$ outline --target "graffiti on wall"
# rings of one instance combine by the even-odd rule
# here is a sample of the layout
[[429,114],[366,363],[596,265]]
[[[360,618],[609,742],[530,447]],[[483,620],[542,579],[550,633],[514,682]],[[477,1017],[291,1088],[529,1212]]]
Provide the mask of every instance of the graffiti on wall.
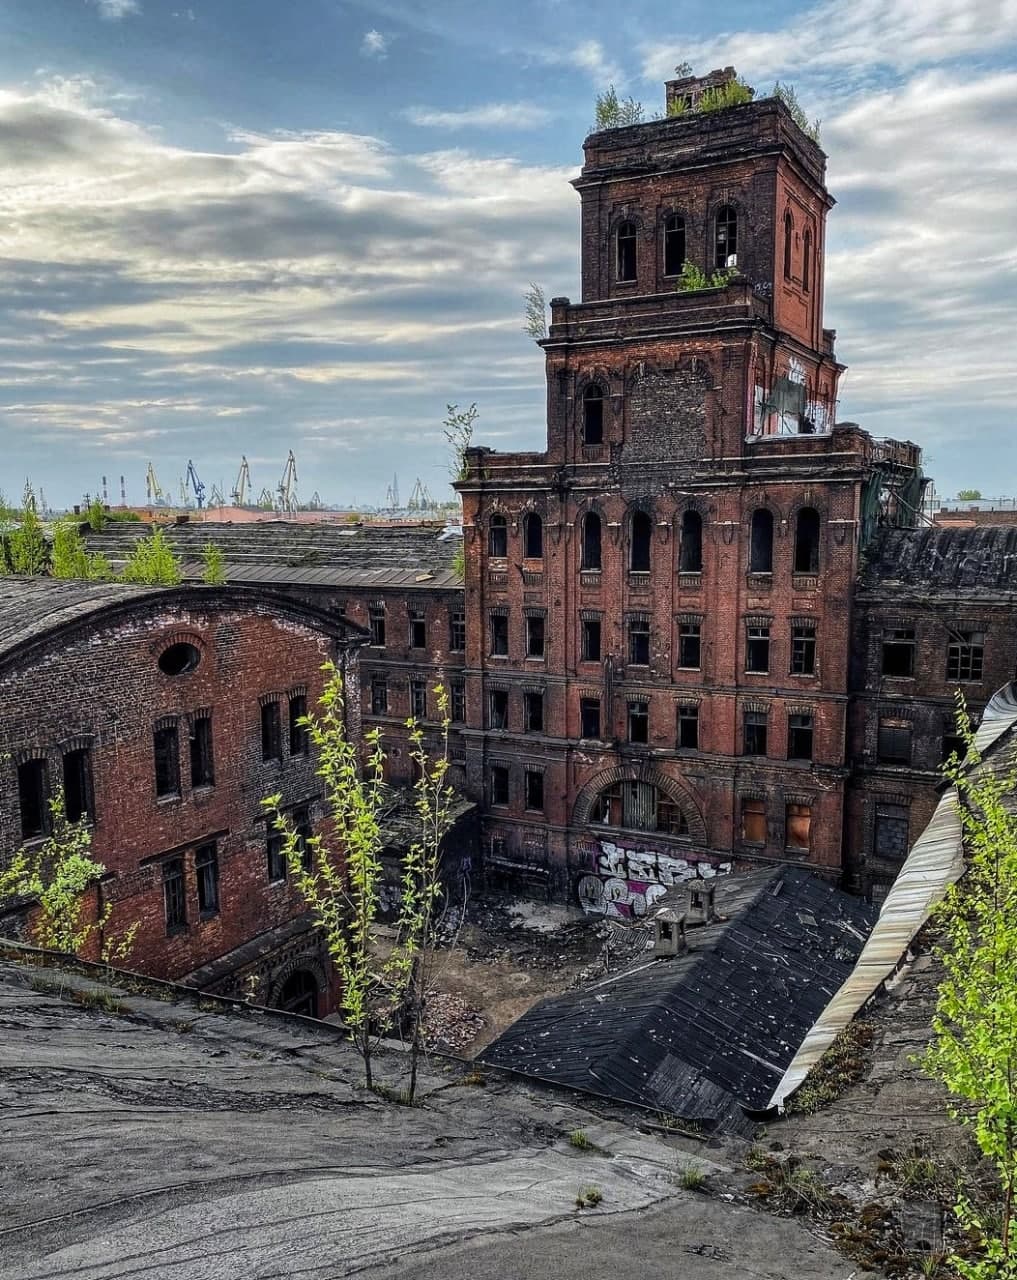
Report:
[[629,849],[605,839],[583,849],[592,865],[590,871],[579,879],[577,887],[579,903],[585,913],[624,918],[646,917],[656,901],[671,887],[697,878],[706,879],[731,872],[731,863],[714,864],[693,854],[686,858],[677,858],[650,850]]

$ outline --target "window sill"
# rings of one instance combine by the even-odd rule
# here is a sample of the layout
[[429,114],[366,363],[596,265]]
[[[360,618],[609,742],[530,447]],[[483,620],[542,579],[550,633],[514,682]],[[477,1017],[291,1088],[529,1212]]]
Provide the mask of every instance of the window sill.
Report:
[[172,937],[179,936],[187,933],[189,929],[188,923],[177,925],[167,926],[166,931],[166,937]]
[[679,671],[700,673],[702,670],[701,666],[692,667],[690,666],[680,666],[675,669]]
[[489,653],[487,658],[503,661],[507,661],[510,656],[506,653]]
[[768,669],[747,669],[742,673],[745,675],[752,675],[769,676],[770,674]]
[[213,910],[210,909],[201,911],[199,914],[199,920],[203,922],[215,919],[221,914],[220,909],[217,908]]
[[175,793],[168,793],[164,795],[157,795],[155,799],[157,806],[168,805],[181,802],[182,798],[181,792]]

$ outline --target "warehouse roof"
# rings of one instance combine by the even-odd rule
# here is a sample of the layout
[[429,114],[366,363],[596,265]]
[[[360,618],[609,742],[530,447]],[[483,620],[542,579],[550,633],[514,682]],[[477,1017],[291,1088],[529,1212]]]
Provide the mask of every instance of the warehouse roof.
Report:
[[966,595],[977,597],[1017,591],[1017,528],[1010,526],[983,526],[966,528],[950,527],[882,530],[868,550],[860,577],[862,590],[925,595]]

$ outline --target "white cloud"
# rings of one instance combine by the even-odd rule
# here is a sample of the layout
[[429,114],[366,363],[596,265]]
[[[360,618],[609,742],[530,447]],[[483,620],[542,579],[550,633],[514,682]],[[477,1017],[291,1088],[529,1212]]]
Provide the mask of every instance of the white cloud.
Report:
[[601,43],[593,38],[581,42],[566,54],[564,60],[576,67],[586,71],[598,88],[606,88],[608,84],[620,82],[623,74],[618,65],[608,59]]
[[484,104],[460,110],[441,110],[418,106],[407,108],[402,115],[412,123],[419,126],[456,130],[473,127],[530,129],[544,126],[551,118],[551,113],[533,102],[509,102]]
[[390,41],[389,37],[375,29],[369,29],[363,36],[360,48],[361,55],[368,58],[382,59],[386,57]]
[[141,12],[138,0],[93,0],[102,18],[111,21],[118,21],[129,15]]

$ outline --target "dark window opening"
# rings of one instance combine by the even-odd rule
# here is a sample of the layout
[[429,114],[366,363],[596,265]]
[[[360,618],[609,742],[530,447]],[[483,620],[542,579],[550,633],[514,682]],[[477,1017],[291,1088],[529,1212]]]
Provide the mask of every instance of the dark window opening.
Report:
[[638,511],[633,514],[631,524],[630,569],[634,572],[648,572],[651,568],[651,549],[652,525],[650,516],[644,512]]
[[876,805],[873,838],[873,852],[875,857],[901,863],[907,856],[909,839],[909,811],[905,806],[893,805]]
[[524,519],[524,557],[530,559],[543,559],[543,521],[539,514],[531,512]]
[[158,666],[163,673],[170,676],[178,676],[194,670],[200,662],[201,654],[197,647],[187,642],[178,642],[170,646],[161,653],[158,659]]
[[48,779],[46,761],[40,758],[26,761],[18,766],[18,787],[22,838],[27,839],[46,834],[50,827],[50,816],[48,804]]
[[426,697],[426,680],[414,679],[410,681],[410,716],[419,721],[426,719],[427,714]]
[[890,717],[881,717],[878,724],[877,747],[878,760],[882,763],[906,765],[911,764],[912,752],[912,724],[909,720]]
[[313,847],[311,843],[313,831],[308,810],[304,807],[293,811],[293,821],[296,838],[296,846],[300,856],[301,867],[305,871],[311,871],[313,860]]
[[601,707],[600,700],[595,698],[580,698],[580,715],[581,723],[580,730],[581,738],[586,739],[599,740],[601,735]]
[[278,1008],[291,1013],[317,1019],[319,995],[318,984],[313,974],[306,970],[300,970],[288,977],[283,985],[278,1000]]
[[261,705],[261,729],[262,757],[263,761],[281,760],[282,756],[281,721],[279,702],[273,701]]
[[653,784],[640,781],[622,781],[614,784],[598,795],[589,820],[595,824],[644,831],[657,831],[668,835],[688,836],[689,828],[687,818],[678,804]]
[[650,659],[650,624],[648,619],[632,619],[629,623],[629,665],[648,666]]
[[636,255],[637,233],[635,224],[630,221],[625,221],[618,225],[616,233],[616,267],[617,279],[622,282],[635,281],[637,277]]
[[808,852],[811,847],[811,806],[798,803],[788,803],[785,809],[785,848]]
[[526,620],[526,655],[531,658],[535,657],[542,658],[545,654],[545,618],[541,615],[527,615]]
[[679,563],[679,569],[683,572],[698,573],[702,572],[703,546],[703,527],[701,515],[693,511],[686,511],[682,517],[681,540]]
[[380,676],[374,676],[371,681],[371,711],[373,715],[384,715],[388,713],[388,695],[387,678]]
[[301,722],[307,717],[307,701],[305,695],[295,695],[289,698],[288,710],[289,750],[291,756],[300,756],[309,754],[309,735],[307,725]]
[[492,765],[490,772],[490,801],[492,805],[509,805],[509,771],[507,766],[499,765]]
[[957,631],[950,628],[947,659],[947,679],[959,681],[977,681],[983,678],[984,646],[984,633],[972,631]]
[[628,739],[630,743],[643,744],[648,744],[648,703],[640,701],[628,704]]
[[967,748],[966,743],[962,737],[951,730],[943,735],[941,747],[941,762],[945,764],[955,755],[961,760],[965,759]]
[[814,674],[816,667],[816,631],[815,626],[803,625],[792,626],[791,645],[791,661],[790,670],[791,674]]
[[154,736],[155,786],[157,797],[180,795],[179,752],[178,731],[176,725],[155,729]]
[[747,626],[746,672],[767,673],[769,669],[770,626]]
[[696,704],[678,705],[677,714],[677,746],[681,749],[697,750],[699,746],[699,706]]
[[746,710],[744,714],[743,728],[744,732],[744,755],[767,755],[767,737],[768,717],[765,711]]
[[803,292],[808,293],[810,290],[810,283],[812,259],[812,231],[807,229],[804,234],[803,241],[803,257],[802,284]]
[[785,279],[792,279],[792,253],[794,224],[790,212],[786,212],[784,216],[784,255],[783,271]]
[[466,647],[466,620],[464,611],[455,611],[449,614],[449,646],[451,652],[463,652]]
[[542,772],[527,770],[525,774],[525,809],[542,812],[544,808],[544,776]]
[[210,716],[206,715],[195,718],[191,726],[190,749],[191,788],[210,787],[214,785],[214,767],[212,721]]
[[165,919],[167,932],[171,933],[186,928],[187,923],[184,866],[182,858],[172,858],[162,863],[162,875]]
[[505,730],[508,726],[508,690],[490,690],[489,695],[489,714],[490,728],[494,730]]
[[427,645],[426,626],[426,616],[424,610],[414,609],[409,612],[409,647],[417,649],[425,649]]
[[284,849],[284,838],[281,833],[273,831],[268,834],[266,841],[267,875],[270,883],[285,880],[287,875],[287,864]]
[[64,809],[67,820],[72,823],[94,816],[90,751],[86,748],[80,748],[64,754],[62,763],[63,781]]
[[601,543],[601,521],[599,515],[594,512],[589,512],[586,516],[583,523],[583,535],[581,568],[588,570],[600,570],[602,566]]
[[544,733],[544,693],[537,691],[527,691],[524,695],[525,717],[526,732]]
[[699,669],[701,664],[701,623],[684,623],[679,625],[679,667],[685,669]]
[[207,917],[218,913],[220,909],[219,884],[219,865],[216,845],[212,843],[198,848],[195,855],[195,869],[197,882],[198,900],[200,914]]
[[371,636],[371,645],[377,647],[384,647],[386,642],[386,616],[384,607],[370,607],[369,612],[369,624]]
[[811,508],[803,508],[797,514],[794,555],[794,571],[798,573],[815,573],[819,571],[820,563],[820,518],[818,512]]
[[715,241],[714,264],[715,268],[722,268],[736,265],[737,261],[738,239],[737,214],[734,208],[725,204],[717,213],[715,225]]
[[664,265],[663,270],[665,276],[676,276],[681,274],[686,255],[686,229],[685,218],[673,213],[664,220]]
[[451,694],[450,701],[450,718],[453,723],[463,723],[466,719],[466,696],[465,683],[462,679],[451,680],[450,690]]
[[912,677],[914,673],[915,641],[915,628],[895,628],[883,632],[881,671],[883,675],[895,677]]
[[581,626],[581,657],[583,661],[590,661],[599,662],[601,658],[601,619],[582,619]]
[[758,509],[752,514],[750,533],[750,571],[756,573],[772,573],[773,560],[774,522],[772,512],[766,509]]
[[492,656],[508,656],[508,615],[498,613],[490,615],[490,652]]
[[603,443],[604,412],[604,395],[600,386],[596,384],[590,384],[585,389],[583,396],[583,443],[587,445],[599,445]]
[[795,713],[788,716],[788,759],[798,759],[811,761],[813,757],[813,742],[814,726],[812,714]]
[[493,558],[505,558],[507,554],[507,539],[508,533],[506,516],[496,513],[490,517],[488,533],[488,555]]
[[765,844],[767,840],[767,822],[765,800],[752,798],[743,798],[741,802],[741,837],[746,843]]

